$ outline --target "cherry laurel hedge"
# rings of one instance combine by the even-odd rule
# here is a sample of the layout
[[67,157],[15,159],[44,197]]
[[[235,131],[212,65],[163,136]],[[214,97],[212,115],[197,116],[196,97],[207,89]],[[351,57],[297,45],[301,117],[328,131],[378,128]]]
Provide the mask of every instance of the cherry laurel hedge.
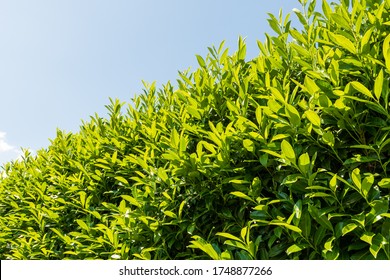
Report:
[[390,259],[390,137],[389,88],[390,66],[390,1],[362,0],[343,0],[338,3],[320,2],[321,13],[316,11],[316,1],[299,0],[303,8],[293,11],[301,24],[298,29],[291,26],[290,15],[270,15],[269,24],[276,34],[258,43],[260,53],[256,58],[246,61],[246,44],[240,37],[237,51],[231,56],[223,45],[210,48],[207,57],[196,56],[200,66],[195,72],[180,72],[176,89],[169,83],[157,90],[154,84],[145,84],[145,91],[128,104],[112,99],[107,108],[110,117],[92,116],[88,122],[83,122],[78,133],[67,133],[59,130],[49,146],[32,155],[26,150],[23,159],[4,164],[0,179],[0,259],[316,259]]

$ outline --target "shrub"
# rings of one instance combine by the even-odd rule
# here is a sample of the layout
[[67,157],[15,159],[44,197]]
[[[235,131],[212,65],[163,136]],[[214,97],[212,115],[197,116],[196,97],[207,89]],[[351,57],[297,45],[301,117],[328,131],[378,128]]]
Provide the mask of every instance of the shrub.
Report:
[[26,152],[23,160],[6,163],[0,182],[0,258],[5,259],[332,259],[390,259],[389,166],[390,159],[389,88],[390,66],[390,1],[342,1],[338,4],[322,1],[322,13],[315,11],[316,1],[301,0],[302,11],[294,10],[302,26],[301,30],[291,27],[289,17],[270,15],[269,23],[276,34],[259,43],[260,56],[246,62],[246,44],[240,37],[237,51],[230,56],[222,43],[218,48],[210,47],[206,59],[198,55],[199,69],[192,73],[180,73],[176,90],[170,83],[159,89],[145,82],[145,92],[134,98],[132,106],[113,99],[107,107],[109,118],[105,119],[96,115],[81,125],[78,133],[67,133],[59,130],[51,145],[33,156]]

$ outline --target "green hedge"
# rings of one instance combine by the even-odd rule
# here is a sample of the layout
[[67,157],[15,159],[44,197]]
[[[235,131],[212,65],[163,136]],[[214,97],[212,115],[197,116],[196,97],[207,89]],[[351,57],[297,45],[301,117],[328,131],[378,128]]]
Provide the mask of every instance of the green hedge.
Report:
[[390,259],[390,216],[389,209],[390,187],[390,137],[389,88],[390,66],[390,1],[342,1],[331,5],[323,0],[321,14],[315,10],[316,1],[301,0],[302,11],[293,10],[302,26],[293,29],[288,15],[270,16],[269,23],[276,35],[266,35],[266,42],[258,42],[260,55],[246,62],[246,44],[240,37],[237,51],[231,56],[222,43],[218,48],[210,47],[208,57],[197,56],[199,67],[194,73],[180,73],[177,89],[168,84],[157,90],[154,84],[145,84],[145,92],[134,99],[131,105],[112,99],[107,108],[110,116],[105,119],[96,115],[80,126],[80,131],[74,134],[59,131],[47,149],[40,150],[34,157],[26,151],[23,159],[5,164],[0,180],[0,259],[379,259]]

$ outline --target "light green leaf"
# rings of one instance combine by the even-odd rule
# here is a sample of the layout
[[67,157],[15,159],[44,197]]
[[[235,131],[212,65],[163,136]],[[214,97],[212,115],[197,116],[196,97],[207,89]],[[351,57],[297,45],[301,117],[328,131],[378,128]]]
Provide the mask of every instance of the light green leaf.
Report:
[[382,188],[390,188],[390,178],[383,178],[379,183],[378,181],[378,186]]
[[385,245],[389,243],[385,240],[387,239],[379,233],[372,238],[372,243],[370,247],[370,251],[372,255],[376,258],[377,258],[377,255],[380,250],[381,249],[382,249],[384,245]]
[[295,107],[290,104],[286,104],[285,110],[288,117],[292,125],[296,127],[300,126],[301,121],[299,113]]
[[335,143],[335,139],[333,133],[329,131],[328,131],[326,132],[322,135],[322,137],[323,141],[328,145],[331,147],[333,147]]
[[350,232],[354,230],[357,226],[355,223],[350,223],[348,224],[343,227],[341,233],[342,231],[342,236],[343,236]]
[[371,98],[373,98],[373,96],[371,92],[362,84],[360,82],[354,81],[349,84],[356,90]]
[[262,110],[261,106],[258,106],[256,109],[255,113],[256,115],[256,120],[259,126],[260,125],[262,124]]
[[307,110],[305,113],[305,114],[308,119],[314,126],[319,127],[320,127],[321,123],[321,119],[320,118],[317,114],[317,113],[311,110]]
[[187,247],[192,248],[196,248],[201,250],[211,257],[213,260],[217,260],[221,258],[220,257],[218,253],[215,250],[212,245],[208,243],[200,237],[198,236],[194,236],[191,238],[196,239],[189,242],[192,244]]
[[289,142],[285,140],[283,140],[281,144],[281,147],[283,155],[289,160],[293,162],[295,162],[296,156],[295,157],[295,152],[293,148]]
[[325,252],[330,251],[334,250],[333,249],[333,242],[336,238],[337,237],[333,236],[331,237],[325,242],[324,246]]
[[313,80],[307,76],[305,76],[304,83],[305,86],[307,90],[310,95],[313,95],[319,91],[320,89],[317,85],[314,80]]
[[346,19],[341,15],[337,13],[332,13],[331,16],[332,20],[334,20],[339,26],[348,30],[352,29],[351,28],[347,20],[348,19]]
[[123,177],[121,176],[116,176],[115,179],[120,182],[126,185],[129,185],[128,181]]
[[352,173],[351,175],[352,179],[352,180],[357,188],[358,188],[360,191],[362,187],[361,182],[360,169],[356,168],[355,168]]
[[306,244],[293,244],[295,245],[291,245],[286,251],[287,255],[289,255],[293,253],[295,253],[307,248],[309,246]]
[[375,233],[371,232],[365,232],[361,235],[360,239],[367,243],[371,245],[372,244],[372,240],[375,235]]
[[171,211],[165,210],[167,211],[163,211],[164,215],[165,215],[172,218],[176,219],[177,217],[177,215]]
[[182,215],[184,207],[186,204],[186,200],[183,200],[180,205],[179,208],[178,213],[180,221],[182,219]]
[[206,68],[206,64],[205,61],[202,56],[198,55],[196,55],[197,60],[199,65],[203,68]]
[[336,174],[334,175],[333,176],[329,183],[329,186],[334,193],[335,193],[337,186],[337,176]]
[[360,43],[360,51],[362,54],[365,50],[366,46],[369,46],[369,44],[368,44],[371,37],[372,33],[374,29],[374,27],[372,27],[368,29],[363,36]]
[[219,232],[215,234],[218,236],[219,236],[234,240],[241,242],[243,241],[239,238],[229,233],[221,232]]
[[113,164],[116,163],[117,157],[117,151],[115,151],[112,156],[111,160]]
[[383,79],[384,81],[383,69],[381,69],[378,75],[375,80],[374,89],[374,93],[377,100],[379,101],[380,98],[382,93],[383,87]]
[[252,201],[254,202],[252,198],[251,198],[247,195],[239,191],[236,191],[229,193],[237,197]]
[[224,244],[229,245],[233,247],[242,249],[246,251],[250,252],[248,247],[241,241],[229,240],[228,240],[224,242]]
[[244,139],[243,141],[243,145],[246,150],[250,152],[254,152],[255,150],[255,145],[253,141],[248,139]]
[[385,39],[383,45],[383,53],[385,60],[387,70],[390,71],[390,34],[388,34]]
[[369,191],[374,182],[374,176],[371,174],[368,175],[368,176],[363,179],[362,184],[362,191],[363,195],[367,198],[368,194]]
[[330,33],[329,31],[329,36],[332,41],[341,47],[345,49],[354,54],[356,54],[356,48],[355,46],[349,39],[342,35]]
[[141,205],[136,199],[131,196],[127,195],[121,195],[122,198],[129,202],[131,202],[129,203],[135,206],[140,207],[141,207]]
[[274,136],[273,136],[270,142],[272,142],[282,139],[284,139],[290,136],[289,134],[278,134]]
[[274,156],[279,158],[283,157],[281,155],[273,151],[265,149],[261,149],[260,151]]
[[326,0],[324,1],[322,1],[322,10],[325,16],[329,19],[331,18],[332,9],[330,7]]
[[302,173],[306,175],[310,169],[310,158],[308,154],[309,153],[304,153],[299,157],[298,162],[299,169],[300,169]]
[[160,167],[158,170],[158,176],[163,182],[168,183],[168,176],[166,172],[163,168]]
[[296,226],[291,225],[285,222],[274,220],[276,221],[273,221],[269,222],[269,225],[274,225],[286,227],[286,228],[298,233],[301,233],[302,231],[301,229]]
[[197,119],[201,120],[200,119],[202,118],[200,114],[198,109],[192,106],[187,106],[187,108],[186,109],[189,114]]
[[239,115],[240,114],[239,109],[234,103],[229,100],[228,101],[227,99],[226,104],[230,112],[232,112],[237,115]]
[[83,229],[87,231],[91,230],[90,229],[87,225],[83,220],[77,219],[76,221],[79,226]]
[[277,88],[271,87],[270,89],[271,93],[275,98],[275,99],[283,104],[284,102],[285,104],[285,102],[284,98],[282,94]]

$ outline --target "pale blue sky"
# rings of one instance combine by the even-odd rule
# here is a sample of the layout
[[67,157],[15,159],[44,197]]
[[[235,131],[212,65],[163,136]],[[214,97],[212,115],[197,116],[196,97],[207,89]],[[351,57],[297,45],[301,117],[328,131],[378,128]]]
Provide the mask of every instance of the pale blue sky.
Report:
[[206,55],[208,46],[217,45],[224,39],[232,54],[235,50],[238,36],[246,37],[247,47],[247,59],[255,57],[258,53],[257,40],[263,41],[265,32],[273,34],[267,23],[267,11],[277,15],[281,7],[285,13],[290,13],[294,7],[301,8],[297,0],[191,0],[126,0],[0,0],[0,164],[16,158],[21,147],[35,151],[49,145],[49,138],[55,138],[56,127],[67,131],[77,132],[82,120],[86,120],[96,112],[102,116],[106,114],[105,105],[109,103],[109,97],[116,98],[128,102],[135,94],[143,92],[142,80],[149,82],[156,81],[158,85],[177,80],[177,71],[197,68],[195,54]]

